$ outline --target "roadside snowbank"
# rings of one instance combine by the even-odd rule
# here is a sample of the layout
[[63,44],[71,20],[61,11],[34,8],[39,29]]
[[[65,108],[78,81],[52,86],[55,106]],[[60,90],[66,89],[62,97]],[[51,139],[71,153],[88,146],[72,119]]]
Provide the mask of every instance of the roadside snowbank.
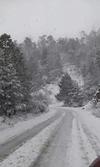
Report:
[[75,109],[77,110],[76,115],[77,113],[77,117],[79,117],[79,119],[85,128],[86,126],[90,132],[96,136],[99,140],[100,143],[100,118],[95,117],[92,113],[93,112],[88,111],[88,112],[84,110],[79,109]]
[[83,128],[79,120],[78,122],[78,128],[81,141],[82,146],[82,150],[84,154],[83,157],[84,155],[84,160],[86,161],[86,165],[84,166],[89,166],[91,163],[92,161],[93,163],[94,159],[98,158],[97,157],[97,155],[95,149],[94,149],[92,144],[94,144],[90,142],[89,138],[89,134],[86,134],[86,133]]
[[61,117],[53,123],[43,130],[37,135],[35,137],[28,141],[13,153],[6,158],[5,160],[0,163],[0,167],[28,167],[33,163],[35,162],[45,146],[45,145],[49,139],[50,137],[53,133],[58,124],[59,124],[65,115],[65,113],[63,113]]
[[83,109],[88,110],[93,108],[93,104],[90,100],[83,108]]
[[94,150],[92,145],[88,138],[88,137],[83,129],[83,128],[80,122],[76,117],[73,121],[72,132],[71,141],[69,147],[67,158],[68,167],[85,167],[90,165],[93,161],[93,160],[97,158],[97,156],[95,150]]
[[[93,110],[92,112],[93,108],[92,110],[83,110],[80,108],[76,108],[78,109],[73,109],[73,113],[74,113],[76,118],[78,119],[76,120],[79,120],[84,131],[88,139],[91,144],[92,147],[95,152],[97,157],[100,156],[100,118],[96,117],[92,114]],[[94,158],[95,160],[95,156],[93,156]],[[85,146],[87,147],[86,143]],[[92,151],[91,151],[92,153],[94,152]]]
[[43,114],[41,116],[30,119],[26,121],[22,121],[14,125],[14,127],[8,128],[2,131],[0,131],[0,144],[2,144],[11,139],[19,135],[27,130],[32,128],[40,123],[41,123],[47,120],[56,114],[57,112],[56,108],[52,108],[51,106],[50,112]]

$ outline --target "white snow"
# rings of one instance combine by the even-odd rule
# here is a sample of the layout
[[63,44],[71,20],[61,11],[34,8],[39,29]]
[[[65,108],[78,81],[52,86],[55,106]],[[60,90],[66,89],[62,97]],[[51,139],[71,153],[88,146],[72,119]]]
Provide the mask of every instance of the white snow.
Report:
[[78,118],[81,122],[83,125],[83,126],[87,127],[88,130],[94,135],[98,138],[98,139],[100,143],[100,118],[96,117],[92,114],[92,110],[88,110],[76,109],[76,117],[78,117]]
[[37,135],[35,137],[28,141],[23,145],[19,148],[13,153],[6,158],[5,160],[0,163],[0,167],[29,167],[32,163],[36,161],[42,150],[45,146],[45,145],[50,137],[53,133],[58,124],[60,123],[65,114],[64,112],[61,117],[50,125],[43,130]]
[[14,125],[14,127],[11,127],[10,129],[10,127],[2,131],[0,131],[0,144],[2,144],[11,139],[14,138],[14,137],[19,135],[27,130],[32,128],[42,122],[47,120],[51,117],[55,115],[57,112],[56,108],[52,107],[49,108],[51,108],[50,111],[50,112],[43,114],[40,116],[24,121],[22,121]]
[[96,159],[97,156],[95,151],[92,146],[92,145],[89,140],[88,137],[83,130],[83,129],[80,122],[79,123],[79,131],[82,142],[85,155],[89,164],[86,165],[90,165],[93,160]]
[[97,156],[95,151],[92,146],[91,142],[89,140],[87,135],[86,135],[80,122],[80,120],[79,120],[75,118],[74,117],[72,129],[72,134],[71,141],[69,147],[67,158],[67,163],[68,165],[66,166],[71,167],[85,167],[90,165]]
[[82,108],[88,111],[92,109],[94,106],[92,101],[90,101]]
[[68,151],[67,152],[67,166],[70,167],[83,167],[84,165],[84,161],[82,159],[82,152],[80,146],[80,142],[78,134],[78,131],[76,119],[73,120],[72,131],[71,142],[70,142]]
[[82,167],[80,166],[84,167],[89,166],[94,160],[95,159],[99,156],[100,156],[100,118],[98,118],[92,114],[93,112],[93,110],[99,110],[91,107],[89,109],[86,105],[84,108],[84,110],[81,108],[71,108],[69,109],[73,110],[73,114],[75,119],[73,123],[72,134],[72,140],[70,150],[70,157],[72,158],[69,158],[70,162],[70,167],[75,167],[73,166]]
[[51,84],[47,84],[44,88],[44,89],[39,90],[44,94],[45,94],[47,98],[48,98],[50,103],[53,104],[58,104],[59,103],[56,98],[55,95],[57,95],[59,92],[59,87],[57,83],[53,83]]
[[80,87],[82,87],[84,84],[84,80],[82,76],[81,72],[75,65],[68,63],[64,65],[63,71],[66,73],[67,72],[70,76],[71,78],[77,82]]
[[[66,166],[71,167],[85,167],[90,165],[95,158],[99,155],[100,155],[100,118],[95,117],[92,113],[93,112],[93,108],[91,106],[89,107],[88,108],[89,104],[88,105],[83,108],[85,109],[79,108],[64,108],[73,111],[74,118],[72,128],[72,133],[71,140],[69,144],[69,147],[67,151],[66,160],[68,165]],[[6,158],[5,160],[0,163],[0,167],[28,167],[34,161],[35,161],[41,152],[47,141],[50,137],[54,131],[55,127],[59,124],[62,119],[63,116],[57,120],[53,123],[40,132],[40,133],[30,140],[23,145],[13,153]],[[33,127],[41,122],[45,121],[51,117],[56,114],[57,110],[58,110],[57,107],[53,107],[56,105],[51,105],[51,109],[52,111],[48,113],[46,113],[37,118],[26,121],[19,123],[12,128],[0,132],[0,143],[3,143],[9,139],[15,136],[20,134],[24,131]]]

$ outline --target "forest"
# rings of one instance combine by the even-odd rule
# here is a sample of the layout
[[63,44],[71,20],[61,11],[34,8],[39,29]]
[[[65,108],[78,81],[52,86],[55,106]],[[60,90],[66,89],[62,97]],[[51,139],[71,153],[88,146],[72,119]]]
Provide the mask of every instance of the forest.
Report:
[[[36,112],[44,112],[46,107],[48,104],[47,98],[43,95],[38,93],[40,90],[48,84],[55,83],[59,85],[60,91],[58,95],[56,96],[59,101],[64,101],[65,105],[70,106],[77,104],[77,106],[82,106],[86,102],[92,99],[96,91],[100,86],[100,29],[96,31],[91,31],[88,35],[83,31],[81,32],[79,37],[75,38],[70,38],[64,37],[56,39],[51,35],[47,36],[47,35],[40,36],[38,40],[35,43],[31,38],[27,37],[25,39],[22,43],[18,43],[18,42],[12,39],[10,35],[5,33],[0,36],[0,115],[5,115],[9,116],[17,113],[18,112],[29,112],[39,110]],[[74,81],[72,79],[67,72],[64,72],[64,66],[69,63],[71,65],[75,65],[79,69],[84,80],[84,85],[80,88],[78,84]]]

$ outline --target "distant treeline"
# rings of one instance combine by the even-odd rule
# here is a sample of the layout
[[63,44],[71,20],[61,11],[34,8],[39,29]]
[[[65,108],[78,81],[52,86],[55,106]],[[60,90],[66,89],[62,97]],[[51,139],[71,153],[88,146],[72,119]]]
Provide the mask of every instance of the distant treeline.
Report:
[[81,32],[80,37],[81,38],[69,38],[71,39],[63,38],[59,39],[58,42],[59,48],[58,46],[59,54],[62,58],[63,61],[62,64],[67,64],[65,63],[70,62],[70,64],[73,64],[80,69],[82,75],[84,80],[83,95],[84,93],[85,100],[91,100],[97,89],[100,88],[100,29],[97,31],[92,31],[88,34],[87,34],[83,31]]
[[[63,73],[63,67],[68,63],[76,65],[81,71],[82,75],[84,79],[84,83],[83,94],[86,94],[85,98],[89,101],[93,95],[100,82],[100,30],[96,31],[91,31],[91,33],[87,35],[85,32],[81,32],[80,38],[59,38],[56,41],[52,35],[48,36],[44,35],[39,38],[37,42],[33,42],[29,37],[26,37],[24,41],[20,44],[12,40],[10,35],[4,34],[0,36],[0,114],[4,114],[8,115],[10,113],[16,114],[19,110],[23,111],[27,111],[29,112],[32,108],[31,104],[36,100],[36,92],[42,88],[47,84],[51,83],[56,82],[62,77]],[[35,98],[34,96],[35,93]]]
[[40,112],[44,111],[47,104],[46,98],[40,95],[36,95],[36,92],[42,88],[47,84],[55,81],[60,77],[62,73],[61,60],[58,52],[56,48],[56,42],[53,38],[52,36],[47,37],[45,36],[40,37],[40,38],[37,44],[33,42],[30,38],[26,38],[22,44],[19,44],[12,40],[10,35],[6,34],[4,34],[0,36],[0,115],[4,114],[10,116],[13,114],[15,114],[19,111],[24,112],[28,112],[33,109],[35,113],[37,109],[37,107]]

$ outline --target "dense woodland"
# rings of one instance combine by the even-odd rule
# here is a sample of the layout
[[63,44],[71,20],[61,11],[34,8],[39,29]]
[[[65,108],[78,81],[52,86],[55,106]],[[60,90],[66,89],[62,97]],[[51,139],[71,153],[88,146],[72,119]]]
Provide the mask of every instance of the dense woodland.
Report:
[[[60,88],[60,93],[56,96],[58,100],[64,101],[66,105],[70,105],[70,107],[74,103],[81,105],[86,101],[91,100],[96,90],[100,85],[100,30],[96,31],[91,31],[88,35],[84,32],[81,32],[79,38],[63,38],[55,39],[52,35],[48,36],[44,35],[40,37],[37,42],[32,42],[34,41],[27,36],[24,41],[20,44],[12,40],[11,36],[7,34],[0,35],[0,114],[10,115],[15,114],[20,111],[23,112],[29,112],[35,110],[39,106],[40,111],[43,113],[44,107],[47,103],[46,98],[42,95],[40,96],[37,92],[41,89],[47,84],[54,83],[58,83]],[[64,73],[63,68],[67,63],[74,65],[80,70],[82,75],[84,79],[84,86],[80,89],[76,82],[71,79],[69,75]]]

